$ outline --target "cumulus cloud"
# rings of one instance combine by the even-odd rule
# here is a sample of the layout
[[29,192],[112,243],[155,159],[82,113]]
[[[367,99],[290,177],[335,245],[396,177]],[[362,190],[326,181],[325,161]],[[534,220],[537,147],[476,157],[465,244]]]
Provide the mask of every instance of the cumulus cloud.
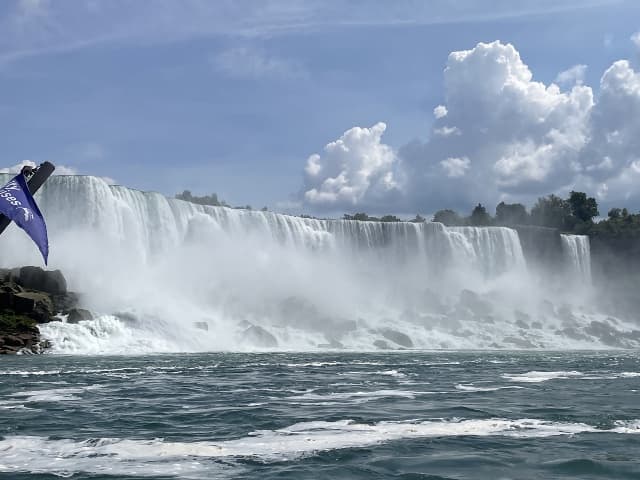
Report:
[[[534,79],[533,74],[514,46],[498,42],[480,43],[470,50],[451,52],[444,70],[444,102],[433,109],[434,120],[428,141],[414,141],[396,150],[380,141],[384,126],[378,125],[370,129],[351,129],[339,140],[328,145],[323,156],[311,156],[307,163],[304,200],[309,204],[344,202],[366,207],[384,202],[384,195],[402,211],[433,211],[438,208],[451,207],[464,209],[480,201],[492,205],[501,200],[533,203],[537,197],[551,193],[565,194],[572,189],[583,189],[610,203],[640,202],[640,193],[636,187],[640,182],[640,75],[628,60],[615,61],[602,75],[597,96],[591,87],[583,84],[586,65],[577,65],[558,75],[556,81],[568,88],[561,90],[555,82],[547,85]],[[357,144],[359,148],[351,150],[344,144]],[[370,163],[372,158],[385,159]]]
[[393,149],[382,142],[382,136],[386,129],[386,124],[380,122],[369,128],[354,127],[348,130],[337,140],[326,145],[322,154],[314,154],[309,157],[305,169],[305,185],[303,195],[305,202],[312,205],[348,207],[358,205],[366,198],[367,202],[373,202],[377,198],[383,199],[399,189],[399,177],[396,172],[398,168],[398,158]]
[[446,116],[448,111],[446,107],[442,105],[439,105],[435,107],[433,111],[434,115],[435,118],[438,119],[442,118]]
[[470,161],[467,157],[459,158],[451,157],[441,161],[440,164],[446,173],[447,177],[460,177],[464,176],[466,172],[470,167]]
[[[12,166],[0,168],[0,173],[11,174],[11,173],[15,174],[20,172],[23,167],[26,166],[36,167],[37,165],[34,161],[28,160],[24,160]],[[72,167],[61,165],[56,165],[56,168],[53,174],[56,175],[77,175],[77,171]]]
[[556,78],[555,82],[561,85],[572,85],[576,84],[581,85],[584,83],[584,79],[587,69],[587,65],[579,64],[573,66],[570,68],[559,73]]

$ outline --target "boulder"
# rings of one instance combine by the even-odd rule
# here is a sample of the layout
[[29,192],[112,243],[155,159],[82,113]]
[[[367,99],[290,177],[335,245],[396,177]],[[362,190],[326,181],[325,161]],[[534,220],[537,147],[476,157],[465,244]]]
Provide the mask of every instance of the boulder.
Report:
[[255,325],[252,325],[242,332],[242,340],[253,344],[259,347],[268,348],[273,348],[278,346],[277,339],[273,335],[263,328]]
[[490,303],[486,300],[480,297],[480,295],[470,290],[465,289],[461,291],[459,299],[459,305],[465,307],[475,314],[483,316],[489,315],[492,313],[493,309]]
[[391,348],[387,342],[383,340],[375,340],[373,344],[376,348],[386,350],[392,349]]
[[13,280],[24,288],[45,292],[49,294],[56,295],[65,294],[67,291],[67,284],[65,279],[60,270],[43,270],[42,268],[33,266],[26,266],[19,269],[19,273],[16,278],[12,272]]
[[39,323],[45,323],[50,322],[54,314],[52,301],[48,295],[44,293],[34,292],[22,292],[17,294],[13,295],[13,306],[12,308],[15,313],[25,315],[35,320]]
[[380,334],[385,338],[399,345],[408,348],[413,348],[413,343],[410,337],[403,333],[393,329],[386,328],[380,330]]
[[91,320],[94,318],[92,313],[88,310],[79,308],[73,308],[68,312],[67,323],[75,324],[81,321],[87,320]]

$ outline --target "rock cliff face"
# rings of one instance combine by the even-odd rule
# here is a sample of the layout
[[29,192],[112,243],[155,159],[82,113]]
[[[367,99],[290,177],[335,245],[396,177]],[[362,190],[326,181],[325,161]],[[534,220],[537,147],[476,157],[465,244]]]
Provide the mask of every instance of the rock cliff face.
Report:
[[48,271],[38,267],[28,266],[9,270],[0,268],[0,354],[31,353],[41,353],[50,345],[40,338],[38,325],[54,320],[57,314],[69,314],[74,310],[77,303],[77,295],[67,291],[66,281],[60,270]]

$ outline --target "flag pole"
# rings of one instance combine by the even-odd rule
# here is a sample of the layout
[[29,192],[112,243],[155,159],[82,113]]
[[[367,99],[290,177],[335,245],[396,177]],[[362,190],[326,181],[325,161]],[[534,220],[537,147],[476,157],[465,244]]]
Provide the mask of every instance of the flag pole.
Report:
[[[36,193],[54,171],[56,166],[46,160],[44,163],[40,164],[34,174],[27,182],[27,184],[32,195]],[[11,220],[4,215],[0,214],[0,236],[11,222]]]

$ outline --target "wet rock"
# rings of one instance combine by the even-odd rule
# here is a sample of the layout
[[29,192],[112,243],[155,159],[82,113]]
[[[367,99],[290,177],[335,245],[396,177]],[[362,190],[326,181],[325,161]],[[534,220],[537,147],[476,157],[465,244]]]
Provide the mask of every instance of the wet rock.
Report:
[[50,298],[46,293],[36,292],[25,292],[13,294],[13,306],[12,310],[16,313],[25,315],[37,321],[37,323],[45,323],[50,322],[54,314],[53,304]]
[[117,312],[113,314],[113,315],[123,322],[126,323],[131,324],[135,324],[138,322],[138,318],[133,313],[129,312]]
[[480,297],[480,295],[470,290],[465,289],[461,291],[459,300],[459,304],[471,310],[474,314],[479,315],[488,315],[492,313],[493,309],[490,303]]
[[410,337],[403,333],[393,329],[386,328],[380,330],[380,334],[385,338],[399,345],[408,348],[413,348],[413,343]]
[[574,327],[567,327],[563,329],[554,331],[557,336],[564,336],[575,340],[584,341],[588,341],[589,337],[580,332]]
[[66,323],[75,324],[81,321],[88,320],[93,320],[93,314],[89,310],[78,308],[74,308],[69,311],[67,321]]
[[526,330],[530,328],[528,323],[530,320],[530,316],[522,311],[516,310],[515,309],[514,314],[514,315],[516,319],[515,324],[519,327]]
[[624,343],[620,337],[622,332],[619,331],[610,325],[604,322],[593,320],[585,330],[586,333],[597,338],[606,345],[614,347],[625,347]]
[[242,332],[242,340],[246,341],[259,347],[268,348],[278,347],[278,342],[274,335],[273,335],[263,328],[255,325],[252,325]]
[[19,275],[13,276],[13,280],[24,288],[43,292],[55,295],[67,293],[67,285],[66,280],[60,270],[45,270],[39,267],[33,266],[26,266],[19,269]]
[[535,348],[535,345],[528,340],[526,339],[514,337],[505,337],[503,340],[504,343],[510,344],[514,345],[519,348]]
[[387,350],[391,349],[391,348],[387,342],[383,340],[377,340],[373,342],[373,344],[374,346],[379,349]]

